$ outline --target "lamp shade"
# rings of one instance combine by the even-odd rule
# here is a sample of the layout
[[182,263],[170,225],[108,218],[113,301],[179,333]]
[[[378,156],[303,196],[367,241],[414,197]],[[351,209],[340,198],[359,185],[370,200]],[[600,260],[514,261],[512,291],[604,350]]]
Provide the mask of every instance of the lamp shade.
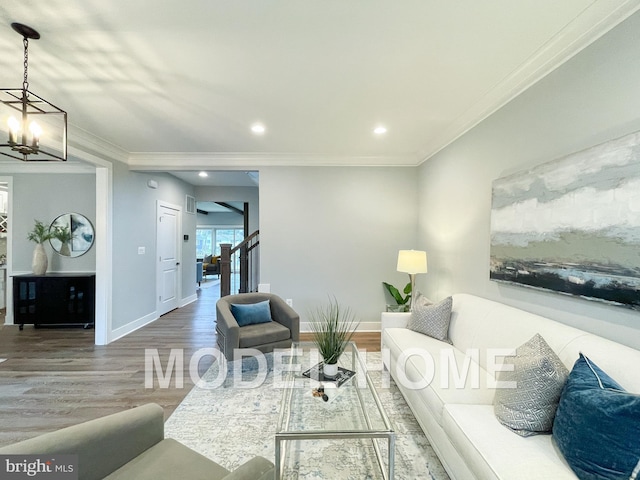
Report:
[[425,251],[407,250],[400,250],[398,254],[397,270],[408,274],[427,273],[427,257]]

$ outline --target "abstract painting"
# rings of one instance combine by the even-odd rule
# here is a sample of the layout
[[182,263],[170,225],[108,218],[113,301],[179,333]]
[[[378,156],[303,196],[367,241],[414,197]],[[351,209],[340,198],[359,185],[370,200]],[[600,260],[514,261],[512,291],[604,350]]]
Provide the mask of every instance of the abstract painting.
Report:
[[638,132],[536,167],[530,170],[498,179],[493,182],[491,221],[490,279],[547,290],[640,310],[640,132]]

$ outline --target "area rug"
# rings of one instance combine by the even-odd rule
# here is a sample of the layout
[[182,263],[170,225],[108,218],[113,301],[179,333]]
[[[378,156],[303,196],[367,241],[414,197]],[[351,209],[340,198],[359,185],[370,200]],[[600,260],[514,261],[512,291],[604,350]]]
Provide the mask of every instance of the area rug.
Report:
[[[234,388],[234,363],[229,363],[224,383],[216,388],[210,388],[216,381],[221,379],[218,363],[214,363],[201,379],[208,388],[194,387],[165,423],[165,435],[177,440],[227,468],[233,470],[256,455],[260,455],[272,461],[275,459],[275,434],[282,394],[273,379],[273,355],[267,355],[268,374],[263,382],[254,388]],[[396,434],[395,463],[395,480],[449,480],[447,475],[399,390],[386,373],[381,373],[380,352],[366,354],[371,377]],[[285,463],[284,479],[327,480],[370,480],[383,478],[376,460],[370,440],[309,440],[290,442]],[[251,381],[251,370],[257,366],[246,359],[242,365],[243,381]],[[379,442],[384,454],[384,442]]]

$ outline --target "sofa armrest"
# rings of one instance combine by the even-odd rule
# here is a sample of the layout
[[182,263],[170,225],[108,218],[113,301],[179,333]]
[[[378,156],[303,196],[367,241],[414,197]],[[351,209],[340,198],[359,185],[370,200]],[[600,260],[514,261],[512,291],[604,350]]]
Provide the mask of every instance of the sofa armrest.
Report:
[[77,454],[79,458],[79,478],[86,480],[97,480],[105,477],[162,440],[164,436],[164,411],[157,403],[142,406],[41,435],[0,449],[0,454]]
[[273,463],[260,456],[257,456],[242,465],[224,478],[223,480],[273,480],[275,476],[275,468]]
[[381,317],[381,348],[385,347],[384,346],[384,330],[388,328],[406,328],[409,320],[411,316],[411,312],[382,312]]

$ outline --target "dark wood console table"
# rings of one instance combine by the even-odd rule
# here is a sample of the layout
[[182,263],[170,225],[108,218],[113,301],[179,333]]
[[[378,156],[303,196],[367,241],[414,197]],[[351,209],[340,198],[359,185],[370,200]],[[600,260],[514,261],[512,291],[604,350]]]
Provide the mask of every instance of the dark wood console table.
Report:
[[26,274],[13,276],[14,321],[22,331],[24,324],[34,324],[34,326],[72,325],[87,328],[93,327],[95,318],[95,273],[51,273],[43,275]]

